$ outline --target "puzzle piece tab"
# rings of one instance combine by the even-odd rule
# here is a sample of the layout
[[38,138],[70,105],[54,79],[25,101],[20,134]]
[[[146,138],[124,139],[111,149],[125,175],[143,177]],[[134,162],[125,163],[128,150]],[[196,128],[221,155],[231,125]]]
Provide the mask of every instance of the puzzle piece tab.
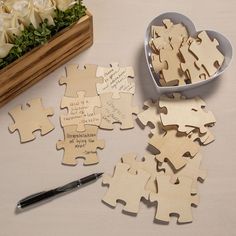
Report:
[[96,126],[89,125],[85,125],[85,131],[79,132],[76,130],[77,126],[65,126],[64,129],[64,141],[61,141],[61,140],[57,142],[57,149],[64,149],[64,154],[62,163],[68,165],[76,165],[77,163],[76,159],[79,158],[84,158],[84,165],[88,165],[95,164],[99,162],[99,160],[97,156],[97,148],[102,149],[105,147],[105,142],[102,140],[98,140],[97,137],[97,133],[98,127]]
[[97,65],[94,65],[88,64],[84,66],[84,69],[80,69],[79,70],[78,65],[72,64],[73,65],[68,65],[66,68],[66,77],[62,77],[59,82],[62,86],[62,84],[66,84],[66,87],[65,96],[70,97],[77,97],[77,93],[80,91],[85,91],[86,95],[86,96],[90,97],[97,96],[96,84],[98,83],[98,84],[103,82],[103,78],[99,77],[96,76],[97,70]]
[[142,197],[148,199],[149,192],[145,190],[145,186],[147,183],[150,176],[147,172],[142,169],[138,170],[136,174],[131,174],[129,171],[129,165],[121,163],[118,163],[115,168],[113,177],[108,175],[104,175],[103,180],[103,184],[109,185],[109,188],[102,200],[106,203],[114,207],[116,206],[117,200],[123,200],[126,204],[122,210],[132,213],[138,213],[139,209],[140,201]]
[[149,141],[149,144],[155,148],[160,151],[160,154],[156,155],[156,159],[161,162],[164,162],[165,159],[168,159],[175,169],[177,170],[181,168],[186,165],[187,161],[186,160],[183,156],[188,153],[193,157],[194,156],[198,153],[200,147],[188,137],[183,135],[178,135],[176,130],[168,130],[166,134],[162,135],[154,134]]
[[97,84],[97,90],[98,94],[108,93],[112,93],[112,97],[115,98],[120,98],[120,93],[124,92],[125,93],[129,93],[134,94],[135,90],[135,83],[129,78],[134,78],[134,72],[132,67],[119,67],[119,63],[112,63],[109,68],[103,67],[98,67],[96,76],[97,75],[99,77],[103,77],[104,78],[104,82],[100,84]]
[[150,122],[154,128],[150,130],[152,134],[157,133],[162,134],[163,132],[163,128],[161,122],[160,113],[160,109],[158,103],[159,102],[153,102],[152,100],[148,100],[144,102],[144,108],[145,110],[141,112],[137,115],[137,117],[142,124],[146,126],[146,124],[147,126]]
[[179,214],[178,223],[185,223],[192,222],[193,218],[192,216],[191,205],[197,205],[199,202],[199,197],[196,195],[191,195],[192,179],[187,177],[179,177],[179,184],[174,184],[170,182],[170,176],[166,175],[159,175],[157,178],[157,185],[158,193],[150,193],[150,201],[153,202],[157,201],[158,203],[155,219],[166,222],[170,222],[170,214],[174,213]]
[[67,97],[63,97],[61,103],[61,108],[67,108],[68,110],[68,114],[66,115],[61,115],[60,120],[61,120],[61,124],[64,128],[64,126],[77,125],[77,131],[84,131],[85,129],[84,125],[94,125],[99,126],[101,121],[101,115],[97,113],[94,111],[95,107],[100,107],[101,105],[100,99],[98,96],[92,97],[84,97],[85,93],[83,92],[78,92],[78,97],[73,98]]
[[204,133],[208,132],[208,125],[213,124],[216,122],[215,118],[212,112],[208,111],[204,109],[206,105],[204,101],[201,98],[197,97],[187,99],[180,94],[174,92],[173,97],[161,96],[159,102],[159,106],[162,108],[166,108],[167,113],[161,113],[161,119],[163,126],[178,126],[178,131],[187,133],[192,131],[196,128],[200,129],[200,133]]
[[202,158],[201,154],[199,153],[193,158],[185,158],[187,161],[187,163],[184,168],[183,168],[176,172],[174,171],[173,170],[168,163],[164,162],[161,166],[165,171],[165,174],[171,176],[171,182],[174,184],[180,176],[185,176],[191,178],[193,182],[192,183],[191,192],[192,194],[196,194],[198,192],[197,189],[197,185],[198,179],[205,180],[207,175],[207,171],[203,169],[200,169]]
[[196,63],[199,68],[204,67],[208,74],[210,76],[214,75],[222,64],[223,64],[224,60],[224,55],[218,50],[219,42],[215,39],[211,40],[206,32],[207,31],[203,31],[197,35],[200,40],[200,42],[196,41],[193,41],[190,45],[189,49],[198,59]]
[[114,127],[113,123],[121,123],[121,125],[120,129],[129,129],[134,127],[134,124],[132,114],[137,114],[139,110],[138,111],[138,107],[133,107],[132,105],[132,101],[133,95],[129,93],[120,93],[120,97],[121,98],[117,99],[112,98],[112,93],[107,93],[109,94],[102,94],[100,95],[102,107],[96,110],[100,110],[101,116],[101,123],[99,127],[103,129],[110,129],[110,130],[114,129]]
[[53,125],[48,118],[48,116],[52,116],[54,114],[52,109],[50,108],[46,109],[43,107],[41,99],[35,99],[30,101],[28,101],[26,109],[22,108],[22,106],[18,106],[9,112],[10,115],[15,122],[15,123],[9,126],[9,130],[14,133],[15,129],[19,131],[20,139],[22,143],[30,141],[35,139],[33,132],[37,130],[40,130],[42,136],[48,133],[54,129]]
[[145,171],[151,175],[151,176],[147,183],[145,187],[146,190],[152,192],[157,192],[156,184],[155,177],[156,179],[157,169],[157,160],[155,159],[155,155],[147,154],[144,157],[141,161],[137,160],[137,155],[134,153],[130,153],[122,156],[122,162],[129,165],[130,167],[130,168],[129,172],[133,174],[134,174],[141,169]]

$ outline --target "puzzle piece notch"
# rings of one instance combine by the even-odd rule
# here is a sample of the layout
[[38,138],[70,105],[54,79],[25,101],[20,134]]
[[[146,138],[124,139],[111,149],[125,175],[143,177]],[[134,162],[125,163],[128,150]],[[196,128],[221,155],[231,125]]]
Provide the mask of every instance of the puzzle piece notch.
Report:
[[162,71],[163,77],[166,83],[173,83],[177,85],[184,85],[186,84],[185,80],[187,79],[185,75],[181,69],[180,70],[180,65],[181,61],[179,55],[179,48],[169,48],[171,49],[160,50],[160,60],[163,64],[165,62],[167,65],[167,69],[164,68]]
[[138,120],[145,126],[149,125],[150,122],[153,127],[155,128],[151,129],[151,133],[154,134],[156,133],[161,134],[164,132],[161,122],[160,114],[161,110],[159,107],[158,101],[154,102],[152,100],[148,100],[144,102],[144,111],[140,112],[137,116]]
[[157,184],[158,193],[150,193],[150,202],[158,202],[157,210],[156,212],[155,219],[166,222],[170,222],[170,215],[174,213],[179,215],[178,219],[178,223],[185,223],[192,222],[193,219],[191,209],[191,205],[198,205],[199,201],[199,197],[196,195],[191,195],[192,178],[184,177],[179,177],[179,184],[172,184],[170,181],[171,176],[164,175],[160,175],[156,178]]
[[214,124],[216,120],[212,112],[208,111],[204,109],[206,105],[204,101],[200,97],[196,97],[187,99],[187,98],[180,96],[182,95],[174,92],[173,97],[161,96],[159,100],[159,106],[166,109],[167,113],[161,113],[161,120],[164,127],[169,127],[178,126],[178,131],[186,133],[193,131],[196,127],[199,129],[201,134],[208,133],[208,124]]
[[114,128],[114,123],[121,123],[121,125],[120,129],[130,129],[134,127],[134,124],[132,114],[138,114],[139,110],[137,106],[132,106],[132,101],[133,95],[128,93],[120,93],[120,97],[121,98],[117,99],[112,98],[112,93],[108,93],[106,94],[102,94],[100,95],[102,107],[98,109],[101,114],[101,123],[99,127],[103,129],[113,130]]
[[101,114],[97,113],[95,110],[96,107],[101,107],[101,102],[99,96],[91,97],[85,97],[85,92],[78,92],[76,98],[64,97],[63,98],[61,102],[61,108],[67,108],[68,110],[68,114],[66,115],[61,115],[60,119],[62,127],[73,125],[77,125],[77,131],[84,131],[85,129],[84,125],[92,125],[99,126],[101,121]]
[[134,94],[135,92],[135,84],[132,78],[134,78],[134,71],[132,67],[120,67],[118,63],[112,63],[111,62],[110,67],[98,67],[96,75],[104,78],[104,82],[100,84],[97,84],[97,90],[98,94],[111,93],[112,93],[112,98],[120,98],[120,93],[129,93]]
[[97,77],[96,75],[97,69],[97,65],[87,64],[84,67],[84,69],[79,69],[79,65],[72,64],[67,66],[66,67],[66,77],[61,77],[60,81],[59,79],[59,84],[61,85],[66,84],[66,87],[65,96],[70,97],[77,97],[77,93],[81,91],[85,91],[86,96],[91,97],[97,96],[97,92],[96,87],[97,84],[103,83],[103,78],[101,77]]
[[214,75],[222,64],[223,64],[224,60],[224,56],[218,49],[219,43],[215,38],[211,40],[206,31],[202,31],[202,32],[198,34],[198,39],[200,40],[200,44],[198,41],[193,41],[190,45],[189,49],[198,59],[196,62],[196,64],[199,68],[204,67],[208,74],[210,76]]
[[201,145],[207,145],[213,142],[215,139],[214,135],[208,130],[207,133],[203,134],[199,133],[199,131],[200,130],[196,129],[194,130],[188,135],[190,139],[194,141],[198,141],[200,144]]
[[149,192],[145,190],[145,186],[150,178],[150,175],[142,169],[138,170],[136,174],[131,174],[129,171],[129,165],[122,163],[118,163],[115,168],[113,177],[108,175],[104,175],[103,180],[103,184],[109,185],[109,188],[102,200],[106,203],[114,207],[116,206],[117,200],[123,200],[126,204],[123,209],[123,210],[128,212],[137,214],[138,213],[140,201],[142,197],[148,200]]
[[185,158],[183,157],[186,153],[193,157],[194,156],[198,153],[200,147],[189,138],[188,137],[183,135],[179,135],[176,130],[169,130],[163,135],[154,134],[149,141],[149,144],[155,148],[160,151],[160,154],[156,155],[156,159],[160,162],[165,162],[163,161],[168,160],[173,166],[176,170],[177,170],[185,166],[187,162]]
[[102,149],[106,146],[104,140],[98,140],[97,137],[97,132],[98,128],[97,126],[85,125],[85,131],[79,132],[76,130],[76,126],[68,126],[64,127],[64,141],[60,140],[58,141],[56,146],[58,150],[63,149],[64,149],[64,152],[63,159],[62,163],[66,165],[77,165],[77,158],[83,158],[84,160],[84,165],[89,165],[96,164],[100,161],[99,160],[97,156],[97,148]]
[[178,178],[181,176],[185,176],[191,178],[193,182],[192,181],[191,193],[193,194],[197,194],[198,190],[197,185],[198,180],[202,180],[201,181],[205,180],[207,176],[207,172],[205,169],[201,169],[200,167],[201,165],[202,157],[200,153],[199,153],[193,158],[185,158],[187,162],[187,164],[183,168],[176,172],[172,169],[170,165],[167,163],[166,162],[162,163],[161,168],[165,170],[165,174],[171,176],[171,183],[176,183]]
[[[189,51],[189,43],[187,43],[181,46],[179,50],[184,59],[184,63],[181,63],[180,65],[181,69],[185,72],[188,78],[190,79],[191,83],[195,83],[198,82],[203,81],[209,78],[208,74],[206,72],[203,67],[200,67],[200,68],[196,66],[196,59],[193,54]],[[192,40],[191,41],[192,43]]]
[[157,192],[155,180],[157,172],[157,160],[155,159],[155,155],[147,154],[140,160],[142,161],[137,160],[137,155],[134,153],[129,153],[122,156],[122,163],[128,164],[130,167],[129,172],[133,174],[134,174],[141,169],[145,171],[151,175],[151,176],[146,185],[145,189],[148,191],[153,192]]
[[40,130],[41,135],[45,135],[54,129],[53,125],[48,118],[48,116],[52,116],[54,113],[52,108],[44,108],[42,102],[43,101],[39,98],[40,99],[34,99],[26,103],[26,105],[25,110],[22,106],[18,106],[9,112],[10,117],[11,116],[15,123],[10,125],[9,127],[9,131],[13,133],[17,130],[18,130],[20,137],[20,139],[22,143],[34,140],[35,138],[34,134],[33,133],[38,130]]

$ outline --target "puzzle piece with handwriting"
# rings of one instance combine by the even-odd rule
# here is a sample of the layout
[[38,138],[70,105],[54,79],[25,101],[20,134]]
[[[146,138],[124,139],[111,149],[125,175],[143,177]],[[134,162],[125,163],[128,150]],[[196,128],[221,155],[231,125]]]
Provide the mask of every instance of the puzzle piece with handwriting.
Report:
[[98,76],[96,77],[102,77],[104,78],[104,82],[99,84],[98,82],[97,86],[97,90],[98,94],[111,93],[113,98],[120,98],[120,93],[129,93],[134,94],[135,90],[135,84],[131,78],[134,78],[134,72],[132,67],[120,67],[118,63],[111,63],[110,67],[98,67],[96,75]]
[[64,152],[63,159],[62,163],[68,165],[76,165],[77,163],[76,159],[79,158],[83,158],[84,160],[84,165],[89,165],[98,163],[99,161],[97,154],[97,148],[102,149],[105,147],[105,142],[102,140],[98,140],[97,137],[97,133],[98,127],[96,126],[89,125],[85,125],[85,131],[80,131],[80,132],[76,130],[77,126],[66,126],[62,129],[64,129],[64,140],[59,140],[57,143],[57,150],[64,149]]
[[132,106],[132,101],[133,95],[129,93],[120,93],[120,98],[116,99],[112,98],[112,93],[108,93],[106,94],[102,94],[100,95],[101,101],[101,108],[96,109],[97,111],[98,109],[101,114],[101,123],[99,127],[103,129],[113,130],[114,128],[113,122],[114,123],[121,123],[121,125],[120,129],[130,129],[134,127],[133,117],[132,114],[137,114],[139,110],[137,106]]
[[61,103],[61,108],[67,108],[68,112],[69,113],[65,115],[61,115],[60,119],[62,127],[73,125],[77,125],[77,131],[84,131],[85,129],[84,125],[94,125],[99,126],[101,121],[101,115],[95,112],[95,107],[100,107],[101,105],[100,99],[99,96],[91,97],[85,97],[85,92],[77,92],[77,97],[73,98],[69,97],[63,97]]
[[20,139],[22,143],[34,140],[35,138],[33,132],[40,129],[41,135],[45,135],[54,129],[54,127],[50,120],[49,120],[48,116],[52,116],[54,113],[52,108],[47,108],[47,109],[43,107],[41,99],[34,99],[28,102],[26,108],[21,107],[23,106],[18,106],[9,112],[10,116],[11,116],[15,123],[10,125],[9,128],[10,132],[14,132],[14,131],[18,130],[20,137]]
[[136,174],[131,174],[129,171],[130,166],[126,164],[122,163],[118,163],[115,168],[114,176],[104,175],[103,180],[103,184],[109,185],[109,188],[102,200],[111,206],[115,207],[117,203],[117,200],[121,200],[126,203],[123,210],[128,212],[137,214],[139,210],[140,201],[142,197],[148,200],[149,192],[145,188],[150,176],[145,170],[139,169]]

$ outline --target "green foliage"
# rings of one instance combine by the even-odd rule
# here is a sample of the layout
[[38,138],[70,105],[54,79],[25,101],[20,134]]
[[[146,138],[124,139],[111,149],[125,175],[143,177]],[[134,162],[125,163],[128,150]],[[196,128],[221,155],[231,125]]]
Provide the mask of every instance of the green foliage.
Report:
[[64,12],[59,10],[60,9],[55,10],[55,14],[54,21],[55,25],[49,25],[47,20],[46,20],[40,24],[39,28],[35,29],[32,24],[23,30],[20,36],[16,36],[13,43],[14,47],[10,51],[7,57],[0,59],[0,69],[1,69],[8,65],[34,48],[38,46],[46,43],[50,38],[63,29],[78,21],[81,17],[85,15],[86,7],[82,3],[82,1],[78,1],[73,7],[68,9]]

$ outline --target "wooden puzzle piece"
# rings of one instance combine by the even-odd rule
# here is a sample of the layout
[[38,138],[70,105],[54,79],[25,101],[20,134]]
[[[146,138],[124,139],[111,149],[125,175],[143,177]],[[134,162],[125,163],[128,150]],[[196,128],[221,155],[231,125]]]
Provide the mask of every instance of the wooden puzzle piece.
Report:
[[63,97],[61,103],[61,108],[67,108],[68,110],[68,114],[66,115],[61,115],[60,119],[62,127],[73,125],[77,125],[77,131],[84,131],[85,129],[84,125],[94,125],[99,126],[101,121],[101,115],[96,113],[95,111],[95,107],[100,107],[101,105],[100,99],[98,96],[92,97],[84,97],[85,93],[83,92],[78,92],[78,97],[73,98],[69,97]]
[[120,93],[120,97],[121,98],[117,99],[112,98],[112,93],[107,93],[109,94],[102,94],[100,95],[102,107],[96,110],[99,110],[101,114],[101,123],[99,127],[103,129],[110,129],[110,130],[114,129],[114,127],[113,123],[121,123],[121,125],[120,129],[129,129],[134,127],[134,124],[132,114],[138,114],[138,107],[133,107],[132,104],[131,106],[132,102],[133,95],[129,93]]
[[159,102],[153,102],[152,100],[148,100],[144,102],[144,108],[145,110],[141,112],[137,115],[137,117],[142,124],[146,126],[146,124],[147,126],[150,122],[154,128],[150,130],[152,134],[156,133],[161,134],[164,132],[163,129],[161,122],[160,113],[160,109],[158,103]]
[[109,188],[102,200],[106,203],[114,207],[116,206],[117,200],[123,200],[126,204],[122,210],[132,213],[138,213],[140,201],[142,197],[148,199],[149,192],[144,189],[149,179],[150,175],[146,171],[139,169],[136,174],[132,174],[128,171],[130,167],[126,164],[122,163],[118,163],[115,168],[114,176],[112,177],[108,175],[104,175],[103,180],[103,184],[109,185]]
[[115,98],[120,98],[120,94],[121,92],[134,94],[135,90],[135,83],[129,78],[134,78],[134,72],[132,67],[119,67],[119,63],[111,63],[110,67],[98,67],[96,76],[97,75],[99,77],[103,77],[104,78],[104,82],[100,84],[97,84],[97,90],[98,94],[109,93],[113,93],[112,97]]
[[207,171],[203,169],[200,168],[202,159],[202,157],[200,153],[199,153],[193,158],[184,158],[187,160],[187,164],[183,168],[176,172],[172,169],[170,165],[167,163],[166,162],[162,163],[161,168],[163,168],[165,170],[165,174],[171,176],[171,182],[174,184],[180,176],[185,176],[191,178],[193,182],[192,183],[191,192],[192,194],[196,194],[198,192],[197,189],[197,183],[199,179],[203,181],[204,180],[205,180],[207,175]]
[[180,68],[180,65],[181,61],[179,55],[179,48],[174,48],[170,49],[160,50],[160,61],[162,62],[166,62],[167,64],[167,69],[164,68],[162,71],[163,77],[166,83],[172,83],[175,85],[182,85],[186,84],[185,81],[187,78],[183,72]]
[[35,139],[33,132],[40,129],[41,135],[45,135],[54,129],[53,125],[48,118],[48,116],[52,116],[54,114],[52,109],[50,108],[45,109],[42,104],[42,103],[41,99],[34,99],[25,104],[28,106],[24,109],[22,106],[18,106],[9,112],[10,116],[11,116],[15,123],[9,126],[10,133],[11,132],[15,132],[13,131],[18,130],[20,137],[20,139],[22,143],[30,141]]
[[122,162],[129,165],[130,167],[129,172],[133,174],[134,174],[141,169],[145,171],[150,174],[151,177],[150,178],[147,183],[145,187],[146,190],[152,192],[157,192],[155,178],[156,178],[157,170],[157,160],[155,159],[155,155],[148,154],[144,155],[144,156],[141,161],[138,161],[137,159],[137,155],[134,153],[129,153],[122,156]]
[[65,96],[70,97],[77,97],[77,93],[80,91],[85,91],[86,95],[86,96],[90,97],[97,96],[96,84],[98,83],[98,84],[103,82],[103,78],[99,77],[96,76],[97,69],[97,65],[93,65],[89,64],[85,65],[83,70],[82,68],[82,70],[78,68],[78,65],[73,64],[71,65],[66,66],[66,77],[62,77],[59,81],[60,84],[66,84],[66,87]]
[[208,130],[206,133],[202,134],[200,133],[198,129],[193,130],[189,135],[188,135],[190,139],[194,141],[198,141],[201,145],[207,145],[214,141],[215,139],[214,135]]
[[166,159],[173,165],[174,169],[178,170],[179,169],[186,165],[187,161],[186,160],[183,156],[188,153],[193,157],[194,156],[198,153],[199,149],[199,145],[198,145],[185,135],[179,135],[176,130],[169,130],[163,135],[154,134],[149,141],[149,144],[155,148],[160,151],[160,154],[156,155],[156,159],[161,162],[164,162]]
[[187,177],[182,177],[184,176],[179,177],[179,183],[174,184],[170,182],[170,176],[166,175],[160,175],[156,178],[157,184],[158,193],[150,193],[150,201],[153,202],[157,201],[158,203],[155,219],[166,222],[170,222],[170,214],[178,214],[178,223],[185,223],[192,222],[193,218],[192,216],[191,205],[197,205],[199,202],[199,197],[196,195],[191,195],[192,179]]
[[167,69],[168,67],[167,68],[167,63],[165,62],[161,62],[160,60],[160,56],[156,54],[152,53],[151,55],[152,59],[152,65],[155,72],[156,73],[160,73],[163,69]]
[[164,26],[152,26],[152,36],[155,44],[155,40],[159,40],[157,39],[162,38],[162,44],[160,41],[156,43],[156,45],[161,45],[160,48],[164,48],[165,46],[164,42],[165,43],[169,43],[172,40],[178,41],[180,46],[183,41],[187,41],[188,37],[188,32],[186,28],[183,24],[173,24],[173,22],[169,19],[164,19],[163,22]]
[[64,141],[59,140],[57,143],[57,149],[64,149],[64,154],[62,163],[68,165],[76,165],[77,163],[76,159],[79,158],[84,158],[84,165],[88,165],[95,164],[99,162],[99,160],[97,156],[97,148],[102,149],[105,147],[105,142],[102,140],[98,140],[97,137],[97,133],[98,127],[96,126],[89,125],[85,125],[85,131],[79,132],[76,130],[77,126],[66,126],[62,129],[64,129]]
[[197,35],[200,40],[200,44],[198,41],[193,41],[190,45],[189,50],[199,59],[196,61],[196,65],[201,69],[202,65],[207,72],[209,76],[211,76],[215,74],[224,61],[224,55],[218,50],[219,42],[215,39],[211,40],[206,32],[207,31],[203,31]]
[[161,96],[159,102],[159,106],[162,108],[166,107],[167,113],[161,113],[161,119],[163,126],[178,126],[178,131],[187,133],[190,132],[196,128],[200,129],[200,133],[205,133],[209,131],[207,125],[215,123],[215,118],[212,112],[208,111],[204,109],[206,105],[204,101],[201,98],[197,97],[187,99],[179,94],[174,92],[173,97]]
[[198,68],[195,63],[196,62],[196,58],[195,57],[189,50],[189,44],[187,43],[185,43],[179,50],[184,59],[185,62],[180,64],[181,69],[185,72],[188,78],[190,79],[191,83],[194,83],[199,82],[205,80],[209,78],[208,74],[206,72],[203,67]]

